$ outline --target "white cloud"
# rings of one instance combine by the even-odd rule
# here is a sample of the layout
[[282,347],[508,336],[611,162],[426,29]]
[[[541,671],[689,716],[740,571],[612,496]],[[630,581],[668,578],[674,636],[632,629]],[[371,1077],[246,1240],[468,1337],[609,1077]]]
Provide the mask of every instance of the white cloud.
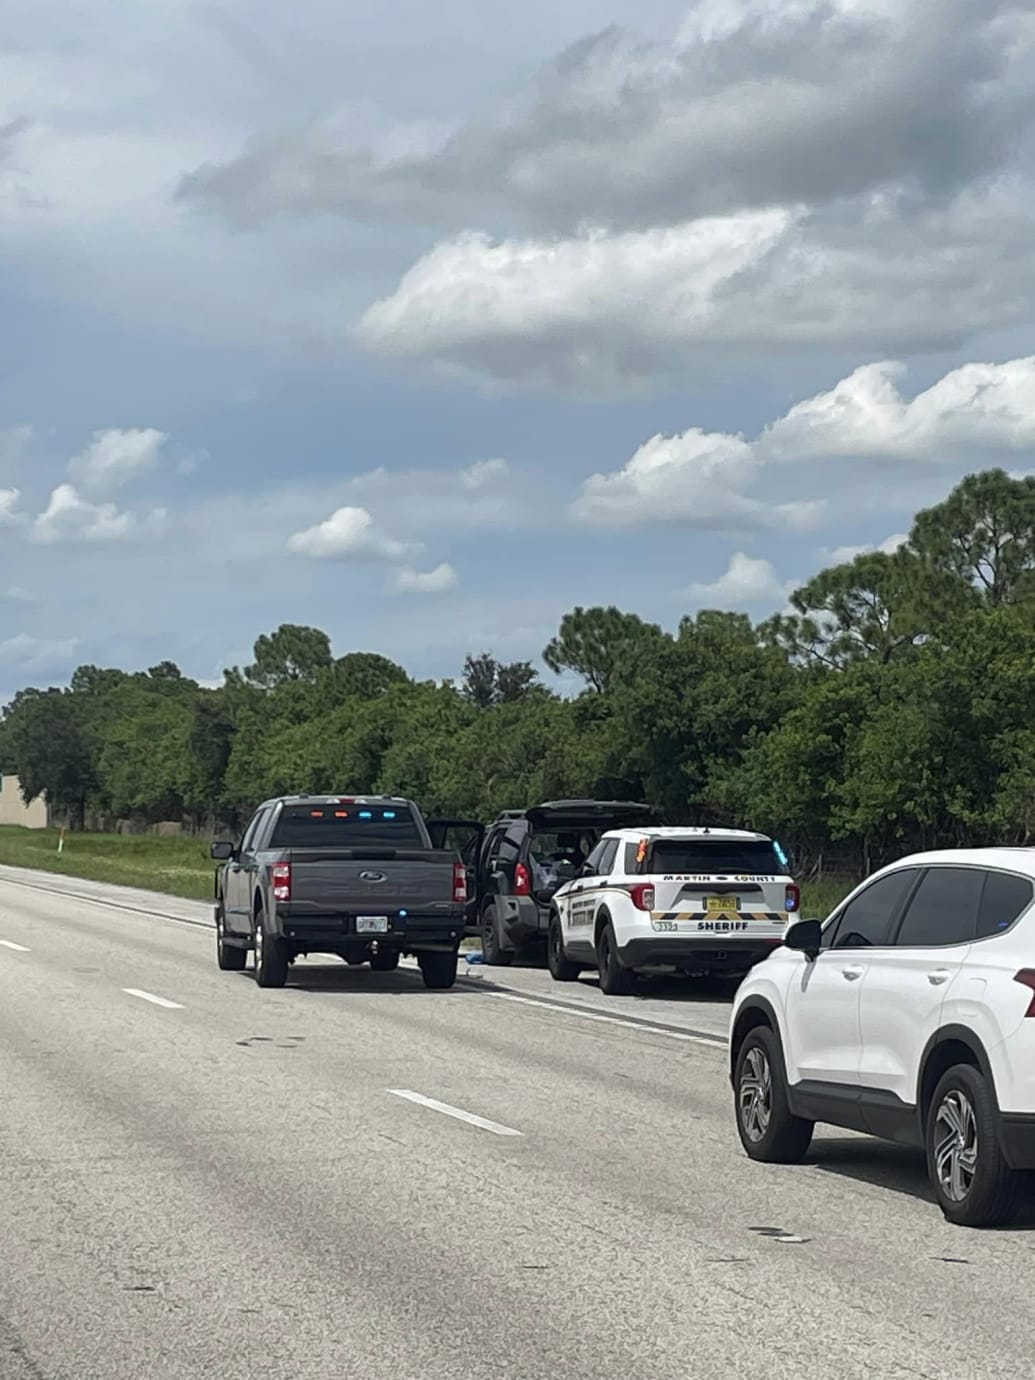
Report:
[[597,231],[574,240],[545,242],[491,241],[487,235],[468,233],[435,248],[405,274],[394,294],[369,306],[354,332],[359,345],[374,352],[425,358],[472,377],[537,384],[574,392],[630,391],[681,365],[705,336],[714,351],[730,336],[741,338],[749,321],[736,326],[724,299],[737,296],[738,279],[761,266],[795,220],[789,211],[771,210],[640,233],[609,235]]
[[289,538],[288,546],[294,552],[315,558],[348,561],[394,561],[406,556],[409,547],[378,530],[369,511],[364,507],[347,506],[338,508],[329,518],[313,526],[295,533]]
[[93,503],[81,497],[75,486],[65,483],[53,489],[46,510],[35,519],[32,533],[35,540],[45,543],[69,541],[105,542],[122,540],[129,536],[134,526],[134,515],[118,510],[113,503]]
[[432,249],[404,275],[393,294],[369,306],[354,331],[358,345],[376,353],[414,358],[485,384],[538,387],[582,397],[619,397],[684,383],[688,371],[716,371],[724,364],[769,363],[774,352],[808,354],[831,349],[879,354],[957,350],[974,333],[1029,322],[1035,309],[1035,277],[1027,271],[1035,234],[1035,194],[1029,184],[1007,180],[986,189],[927,204],[910,195],[877,198],[819,213],[799,208],[775,208],[619,235],[596,231],[565,240],[492,240],[484,234],[463,234]]
[[24,515],[19,511],[18,506],[20,491],[14,487],[9,489],[0,489],[0,527],[18,524],[24,520]]
[[592,475],[570,508],[576,520],[591,525],[632,529],[648,526],[687,525],[695,528],[730,532],[777,526],[805,530],[819,522],[825,506],[822,500],[770,504],[750,494],[762,471],[750,444],[741,437],[693,429],[675,437],[657,435],[643,445],[618,473]]
[[911,400],[905,400],[895,383],[908,372],[905,365],[895,360],[864,365],[831,389],[797,405],[763,432],[756,447],[764,457],[797,462],[813,456],[820,458],[868,456],[936,462],[953,459],[962,451],[976,454],[987,448],[1001,453],[1035,448],[1035,355],[998,364],[974,362],[954,370]]
[[454,590],[458,584],[458,575],[453,566],[447,563],[442,563],[428,572],[420,572],[408,567],[401,568],[395,573],[394,587],[397,592],[427,595],[439,595]]
[[25,605],[34,605],[40,602],[38,597],[28,590],[18,585],[14,585],[0,592],[0,602]]
[[[783,526],[802,531],[819,524],[828,510],[824,500],[814,498],[817,483],[804,464],[855,461],[824,477],[822,488],[838,488],[841,498],[872,483],[874,462],[896,460],[916,467],[986,465],[992,458],[1035,447],[1035,356],[1000,363],[966,364],[908,401],[891,380],[905,376],[905,366],[891,361],[862,367],[831,389],[797,404],[751,442],[740,435],[691,430],[675,436],[654,436],[618,471],[590,476],[570,509],[575,520],[591,525],[633,529],[669,523],[730,532]],[[895,482],[896,493],[905,494],[910,476],[899,469]],[[791,496],[797,479],[800,496]]]
[[20,634],[0,642],[0,662],[7,671],[13,670],[22,673],[63,670],[70,667],[78,645],[78,639],[41,639],[25,634]]
[[851,545],[843,545],[832,548],[822,548],[817,554],[824,568],[850,563],[861,555],[879,552],[891,556],[908,541],[908,533],[897,533],[878,543]]
[[753,558],[741,552],[736,552],[731,556],[727,570],[714,581],[693,583],[684,595],[698,606],[728,609],[774,607],[784,605],[795,587],[795,582],[781,582],[769,560]]
[[147,429],[108,429],[95,431],[91,443],[78,455],[69,462],[68,469],[70,475],[89,492],[106,493],[113,492],[132,480],[156,467],[162,447],[168,438],[166,433],[151,428]]
[[509,472],[508,462],[500,457],[476,462],[459,471],[458,478],[462,488],[469,490],[478,490],[506,477]]

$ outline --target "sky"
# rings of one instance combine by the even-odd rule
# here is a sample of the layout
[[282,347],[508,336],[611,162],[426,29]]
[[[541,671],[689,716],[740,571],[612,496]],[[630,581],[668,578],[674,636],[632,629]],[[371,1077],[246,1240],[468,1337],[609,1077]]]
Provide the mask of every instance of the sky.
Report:
[[564,612],[578,604],[616,604],[670,628],[702,606],[768,616],[822,566],[901,541],[916,510],[940,500],[964,474],[996,464],[1018,474],[1035,467],[1035,0],[534,0],[503,10],[479,0],[294,0],[6,0],[0,42],[0,703],[26,684],[63,684],[79,663],[145,668],[167,658],[206,683],[248,659],[256,636],[288,621],[326,628],[337,651],[378,650],[421,677],[457,676],[469,651],[537,661]]

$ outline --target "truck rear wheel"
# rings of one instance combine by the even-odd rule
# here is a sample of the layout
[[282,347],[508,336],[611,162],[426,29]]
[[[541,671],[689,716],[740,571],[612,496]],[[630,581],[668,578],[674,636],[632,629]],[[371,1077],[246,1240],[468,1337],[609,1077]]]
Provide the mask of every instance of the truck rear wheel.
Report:
[[221,903],[217,910],[216,919],[217,958],[218,968],[222,971],[242,971],[246,968],[247,954],[246,948],[228,944],[225,939],[225,913]]
[[418,962],[426,989],[441,990],[452,988],[456,981],[458,961],[457,951],[448,953],[440,952],[426,952],[418,955]]
[[286,944],[282,938],[269,933],[266,928],[264,912],[260,906],[255,919],[254,951],[255,955],[254,977],[258,986],[264,988],[283,987],[286,982],[289,964],[289,956]]

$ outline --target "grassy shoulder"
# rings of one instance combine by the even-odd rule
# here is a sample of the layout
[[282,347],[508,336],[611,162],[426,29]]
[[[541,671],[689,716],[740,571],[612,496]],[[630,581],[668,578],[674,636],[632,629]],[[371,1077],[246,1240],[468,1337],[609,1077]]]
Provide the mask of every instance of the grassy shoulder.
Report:
[[209,900],[212,896],[215,865],[210,859],[208,838],[158,838],[150,835],[80,834],[67,833],[62,853],[58,853],[58,831],[0,826],[0,864],[36,869],[108,883],[138,887],[190,899]]
[[[103,882],[133,886],[191,899],[208,900],[212,898],[214,864],[209,857],[209,840],[205,838],[158,838],[151,835],[66,834],[63,852],[58,853],[58,831],[32,830],[10,826],[0,826],[0,864],[38,869]],[[850,881],[828,881],[803,887],[801,915],[812,918],[825,918],[851,887]]]

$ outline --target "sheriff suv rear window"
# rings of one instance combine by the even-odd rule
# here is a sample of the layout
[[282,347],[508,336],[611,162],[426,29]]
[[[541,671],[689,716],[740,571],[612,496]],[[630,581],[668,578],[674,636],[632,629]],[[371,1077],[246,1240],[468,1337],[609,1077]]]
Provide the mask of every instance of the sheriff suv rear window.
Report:
[[424,842],[411,810],[404,806],[315,804],[309,805],[292,805],[283,810],[275,827],[270,847],[275,848],[350,848],[368,845],[404,848],[422,848]]
[[786,870],[778,855],[772,842],[752,840],[716,840],[712,842],[702,838],[690,840],[659,840],[655,842],[645,862],[644,871],[652,875],[667,874],[714,874],[784,875]]

